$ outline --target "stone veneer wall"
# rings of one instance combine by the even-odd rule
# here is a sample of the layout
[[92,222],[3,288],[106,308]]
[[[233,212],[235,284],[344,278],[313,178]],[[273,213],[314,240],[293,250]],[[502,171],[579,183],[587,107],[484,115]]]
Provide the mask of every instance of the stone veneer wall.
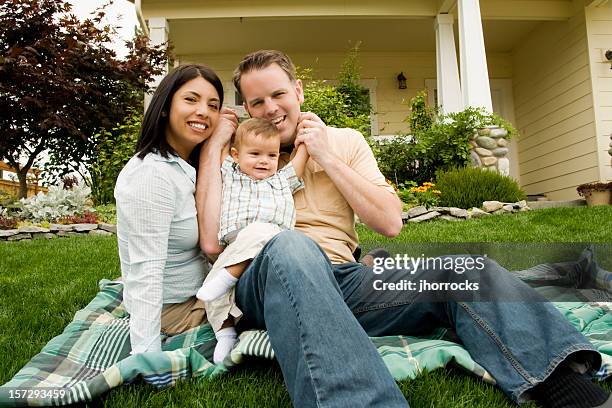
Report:
[[503,214],[530,211],[531,209],[525,200],[514,203],[507,203],[496,201],[485,201],[480,209],[475,207],[468,209],[463,209],[455,207],[433,207],[427,208],[423,206],[418,206],[411,208],[406,212],[403,212],[402,217],[404,223],[410,222],[415,223],[432,220],[437,218],[449,221],[459,221],[474,218],[479,218],[496,214]]
[[509,150],[507,136],[507,131],[500,127],[494,126],[478,130],[473,136],[469,143],[472,147],[470,154],[471,164],[475,167],[480,167],[495,171],[505,176],[509,176],[509,160],[507,156]]
[[70,224],[66,225],[60,224],[51,224],[50,228],[46,228],[35,226],[25,226],[18,229],[0,230],[0,241],[12,241],[38,239],[51,239],[59,237],[65,237],[88,234],[91,235],[108,236],[116,234],[116,225],[112,224],[101,223],[99,224]]
[[[435,207],[427,208],[423,206],[414,207],[402,214],[403,222],[421,222],[438,218],[450,221],[459,221],[464,219],[477,218],[494,214],[499,214],[529,211],[530,209],[525,201],[514,203],[504,203],[497,201],[484,201],[481,209],[475,207],[469,210],[452,207]],[[98,224],[51,224],[50,229],[37,226],[25,226],[18,229],[0,230],[0,241],[14,241],[38,239],[52,239],[60,237],[91,235],[108,236],[116,234],[116,225],[112,224],[102,223]]]

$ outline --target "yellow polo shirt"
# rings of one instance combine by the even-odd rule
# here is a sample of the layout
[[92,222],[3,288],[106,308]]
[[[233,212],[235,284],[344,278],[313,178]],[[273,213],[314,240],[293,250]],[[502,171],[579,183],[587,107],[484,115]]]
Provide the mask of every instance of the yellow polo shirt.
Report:
[[[356,261],[352,254],[358,244],[358,239],[354,223],[354,212],[322,167],[310,158],[307,164],[303,177],[305,187],[294,194],[294,198],[297,215],[295,229],[302,232],[319,244],[329,257],[332,263],[336,264]],[[366,180],[389,191],[394,192],[393,188],[389,185],[378,168],[377,163],[369,146],[361,133],[352,129],[342,129],[327,127],[328,140],[331,151]],[[290,156],[286,153],[282,153],[280,160],[279,167],[287,163]]]

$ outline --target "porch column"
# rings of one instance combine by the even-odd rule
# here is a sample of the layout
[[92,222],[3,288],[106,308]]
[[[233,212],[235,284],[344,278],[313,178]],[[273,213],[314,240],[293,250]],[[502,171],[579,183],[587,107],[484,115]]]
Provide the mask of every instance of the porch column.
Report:
[[462,111],[463,107],[461,89],[453,29],[454,17],[449,14],[438,14],[435,21],[436,44],[437,84],[438,105],[441,106],[441,111],[445,114]]
[[482,26],[479,4],[479,0],[458,0],[459,24],[460,57],[461,69],[461,85],[464,106],[481,107],[485,108],[488,112],[492,112],[492,104]]
[[[160,45],[168,42],[168,37],[169,27],[166,18],[160,17],[156,17],[148,20],[149,38],[153,45]],[[169,71],[169,66],[165,65],[163,74],[154,77],[153,84],[153,90],[155,90],[163,78]],[[152,94],[145,94],[145,112],[152,97]]]

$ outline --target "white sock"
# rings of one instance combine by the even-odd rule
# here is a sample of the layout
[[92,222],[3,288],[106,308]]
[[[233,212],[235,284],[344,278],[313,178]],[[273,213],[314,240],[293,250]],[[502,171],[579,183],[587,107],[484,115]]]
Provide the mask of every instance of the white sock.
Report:
[[213,360],[215,364],[221,364],[225,358],[230,352],[237,341],[237,335],[236,331],[234,327],[228,327],[222,329],[215,333],[217,343],[214,351]]
[[232,288],[234,287],[238,279],[229,273],[226,268],[223,268],[218,271],[216,276],[210,280],[204,283],[202,287],[198,291],[196,295],[197,298],[205,302],[209,302],[220,297],[226,293]]

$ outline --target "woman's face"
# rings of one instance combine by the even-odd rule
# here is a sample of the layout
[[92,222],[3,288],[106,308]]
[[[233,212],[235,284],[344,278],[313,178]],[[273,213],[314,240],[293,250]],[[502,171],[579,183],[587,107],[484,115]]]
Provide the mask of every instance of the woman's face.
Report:
[[213,85],[201,77],[197,77],[182,85],[174,94],[171,101],[168,124],[166,130],[166,141],[182,158],[186,160],[196,145],[205,140],[210,136],[218,120],[221,108],[219,95]]

